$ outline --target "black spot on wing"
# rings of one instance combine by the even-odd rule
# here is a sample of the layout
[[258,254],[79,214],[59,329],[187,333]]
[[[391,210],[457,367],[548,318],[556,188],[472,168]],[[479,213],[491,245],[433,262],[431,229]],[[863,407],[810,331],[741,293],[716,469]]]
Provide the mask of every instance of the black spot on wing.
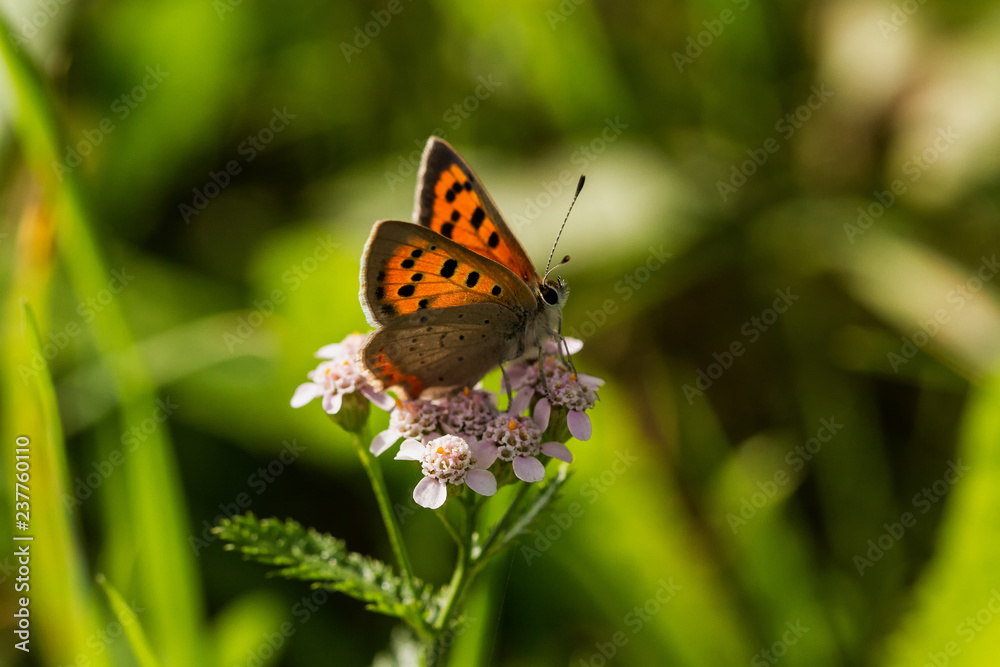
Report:
[[458,266],[458,261],[453,258],[451,258],[445,261],[440,271],[440,275],[445,278],[450,278],[454,275],[456,270]]
[[468,275],[466,279],[465,283],[467,287],[472,288],[478,283],[480,277],[479,273],[475,271],[471,271]]
[[485,212],[482,207],[477,206],[470,219],[470,221],[474,229],[478,231],[480,227],[485,219]]

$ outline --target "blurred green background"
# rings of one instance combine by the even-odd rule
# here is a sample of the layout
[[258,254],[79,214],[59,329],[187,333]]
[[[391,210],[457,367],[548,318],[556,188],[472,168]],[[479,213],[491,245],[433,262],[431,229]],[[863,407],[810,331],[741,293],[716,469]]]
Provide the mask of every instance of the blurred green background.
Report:
[[[357,300],[359,257],[376,219],[410,219],[419,152],[430,133],[446,137],[475,168],[537,263],[543,263],[581,172],[589,178],[559,248],[574,258],[561,272],[572,287],[565,328],[587,343],[576,365],[606,379],[590,442],[575,444],[574,476],[555,517],[481,579],[456,644],[453,665],[991,665],[1000,651],[1000,309],[996,257],[1000,241],[1000,10],[995,3],[852,0],[817,2],[419,2],[256,3],[225,0],[126,2],[2,1],[0,83],[0,288],[3,292],[0,541],[13,545],[15,437],[30,437],[32,475],[31,654],[15,650],[14,549],[0,548],[0,664],[21,665],[226,665],[368,665],[389,642],[393,624],[351,600],[275,579],[224,549],[205,529],[233,511],[293,518],[346,539],[350,549],[391,558],[370,488],[345,438],[314,405],[296,412],[287,403],[320,346],[367,327]],[[403,517],[417,572],[428,581],[446,582],[454,553],[437,519],[423,510]],[[391,488],[405,509],[417,470],[385,460]],[[103,573],[135,617],[114,609],[96,580]]]

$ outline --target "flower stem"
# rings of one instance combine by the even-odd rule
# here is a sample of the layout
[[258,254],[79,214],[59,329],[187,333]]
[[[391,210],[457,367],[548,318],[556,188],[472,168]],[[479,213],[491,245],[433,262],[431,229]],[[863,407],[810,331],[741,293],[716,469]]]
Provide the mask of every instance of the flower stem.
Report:
[[447,635],[453,614],[475,575],[475,570],[471,555],[471,548],[479,507],[478,503],[473,502],[465,505],[466,524],[457,542],[458,550],[455,569],[448,587],[448,592],[433,625],[433,630],[437,635],[430,652],[435,664],[445,657],[449,646],[444,644],[444,640]]
[[474,562],[478,564],[486,560],[491,556],[490,551],[496,541],[505,530],[511,518],[516,515],[517,510],[528,493],[530,489],[530,485],[522,482],[515,496],[501,518],[493,528],[487,538],[483,541],[474,557]]
[[460,545],[456,566],[449,587],[448,595],[434,624],[435,631],[442,632],[446,629],[461,593],[468,581],[471,571],[467,545]]
[[[366,436],[366,428],[359,433],[353,434],[353,443],[374,491],[391,546],[400,569],[404,591],[416,599],[416,592],[413,585],[414,575],[398,521],[392,509],[391,501],[381,469],[366,443],[370,441]],[[425,619],[418,615],[419,627],[415,627],[418,633],[425,636],[431,632]]]

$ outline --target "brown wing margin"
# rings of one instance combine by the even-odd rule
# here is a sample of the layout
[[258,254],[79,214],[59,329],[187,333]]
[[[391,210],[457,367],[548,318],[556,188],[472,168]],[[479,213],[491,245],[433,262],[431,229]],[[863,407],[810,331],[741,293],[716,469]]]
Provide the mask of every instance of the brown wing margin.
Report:
[[494,202],[474,172],[448,143],[437,137],[431,137],[427,142],[421,163],[415,200],[414,220],[420,225],[427,227],[477,253],[507,267],[533,290],[539,283],[539,276],[529,257],[503,218]]
[[402,393],[404,398],[417,398],[427,389],[429,396],[442,395],[453,389],[473,386],[488,372],[516,352],[516,341],[524,325],[511,311],[498,304],[480,304],[434,311],[425,316],[418,313],[399,317],[372,335],[365,344],[360,358],[379,389],[391,388]]

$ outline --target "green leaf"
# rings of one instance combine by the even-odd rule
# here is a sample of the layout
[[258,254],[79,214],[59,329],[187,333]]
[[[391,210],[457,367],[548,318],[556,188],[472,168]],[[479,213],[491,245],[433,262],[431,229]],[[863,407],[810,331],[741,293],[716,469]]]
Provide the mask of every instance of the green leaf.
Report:
[[[928,656],[942,664],[961,653],[961,660],[956,659],[953,664],[972,665],[994,664],[1000,648],[1000,623],[996,622],[996,601],[1000,599],[1000,574],[996,565],[1000,560],[1000,540],[996,528],[1000,521],[1000,416],[997,410],[1000,399],[1000,373],[995,373],[971,392],[962,427],[958,452],[941,469],[937,480],[927,485],[937,489],[939,483],[947,485],[947,501],[938,535],[937,554],[913,588],[912,601],[894,633],[886,638],[878,664],[890,667],[929,663]],[[926,521],[921,504],[913,503],[915,522]],[[938,503],[943,496],[932,496]]]
[[162,663],[156,658],[149,644],[143,629],[133,610],[109,581],[102,575],[97,575],[97,582],[102,588],[107,596],[112,609],[118,621],[122,627],[138,663],[143,667],[162,667]]
[[414,581],[418,599],[406,594],[401,580],[390,566],[376,559],[348,551],[344,541],[302,526],[293,520],[282,521],[272,518],[260,519],[249,513],[222,520],[214,530],[223,539],[231,543],[226,548],[240,550],[246,558],[279,568],[274,574],[288,578],[317,582],[319,587],[338,591],[365,602],[369,610],[396,617],[413,620],[423,617],[432,600],[432,588]]

